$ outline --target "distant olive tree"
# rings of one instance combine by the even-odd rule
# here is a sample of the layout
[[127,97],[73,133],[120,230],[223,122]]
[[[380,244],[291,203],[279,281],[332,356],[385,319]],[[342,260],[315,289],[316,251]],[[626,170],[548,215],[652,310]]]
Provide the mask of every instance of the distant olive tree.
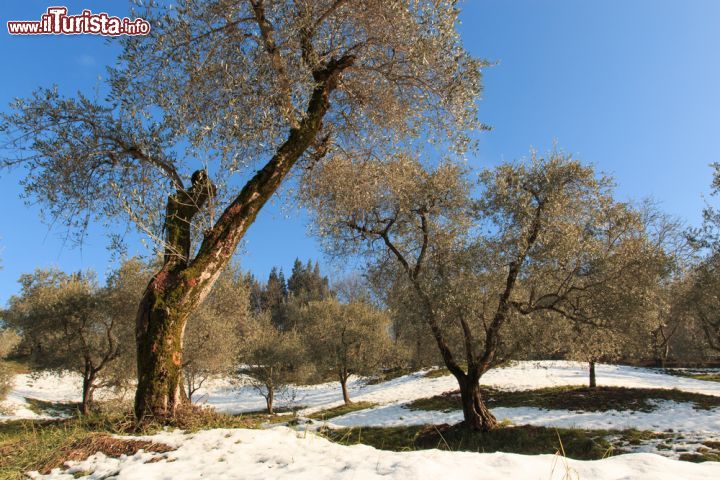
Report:
[[20,337],[14,330],[7,328],[0,328],[0,400],[3,400],[12,388],[14,375],[13,375],[12,371],[4,361],[7,356],[12,353],[20,342]]
[[390,356],[391,346],[390,340],[389,319],[386,314],[363,302],[355,302],[343,304],[333,298],[323,301],[311,302],[300,311],[303,318],[303,337],[307,347],[308,353],[316,371],[325,377],[333,377],[340,382],[344,404],[352,404],[347,388],[347,381],[351,375],[369,375],[375,373]]
[[285,393],[290,384],[301,382],[308,378],[312,372],[309,365],[300,334],[294,330],[281,330],[273,323],[270,314],[266,312],[249,318],[243,328],[240,346],[239,360],[241,365],[240,372],[244,377],[244,381],[257,391],[265,400],[268,414],[274,414],[275,401],[277,397]]
[[103,382],[105,386],[121,391],[124,396],[128,390],[133,389],[136,376],[136,359],[135,328],[136,306],[152,276],[152,266],[138,257],[123,260],[117,268],[109,272],[105,286],[97,292],[98,298],[98,309],[105,319],[112,319],[113,323],[111,330],[117,338],[117,353],[114,359],[106,365],[102,372]]
[[192,401],[193,395],[211,375],[224,375],[232,373],[237,366],[238,351],[241,338],[240,333],[248,321],[249,315],[249,291],[242,273],[237,265],[231,264],[221,275],[213,289],[201,306],[189,319],[183,358],[183,372],[188,400]]

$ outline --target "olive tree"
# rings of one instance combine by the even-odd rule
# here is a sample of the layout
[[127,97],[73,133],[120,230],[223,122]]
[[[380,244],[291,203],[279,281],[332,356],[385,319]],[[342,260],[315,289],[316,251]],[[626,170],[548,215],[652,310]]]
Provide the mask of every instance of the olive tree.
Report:
[[149,36],[121,38],[123,50],[109,80],[107,99],[99,102],[81,93],[66,98],[55,88],[42,88],[30,97],[16,101],[0,127],[9,137],[6,165],[26,167],[25,194],[44,205],[48,214],[83,233],[93,216],[103,222],[130,221],[153,240],[165,259],[145,291],[137,316],[138,376],[135,416],[172,416],[180,398],[183,334],[188,317],[201,304],[261,209],[299,162],[308,170],[330,152],[355,150],[369,156],[382,155],[402,146],[440,144],[459,152],[467,149],[476,120],[476,102],[480,89],[480,61],[471,57],[463,47],[456,29],[459,14],[455,0],[212,0],[181,0],[170,5],[152,2],[139,13],[153,25]]
[[[693,268],[689,275],[690,281],[689,303],[692,311],[691,316],[699,330],[703,332],[705,346],[716,355],[720,350],[720,316],[717,312],[720,301],[719,289],[720,283],[720,209],[712,205],[708,205],[703,211],[703,223],[701,228],[689,231],[689,236],[695,247],[706,255]],[[720,192],[720,163],[713,163],[712,196],[717,197]]]
[[333,376],[340,382],[344,404],[352,404],[347,388],[347,382],[350,375],[368,375],[376,372],[389,355],[390,341],[389,320],[385,314],[364,302],[354,302],[343,304],[334,299],[311,302],[300,310],[303,321],[303,335],[311,361],[316,371],[324,376]]
[[213,290],[200,307],[193,313],[188,321],[188,333],[185,340],[183,360],[183,372],[188,400],[192,401],[193,395],[211,375],[231,374],[236,366],[240,339],[240,333],[249,316],[249,292],[245,282],[244,276],[237,265],[231,264],[219,278]]
[[103,292],[98,288],[93,275],[80,273],[68,275],[56,270],[38,270],[34,273],[24,275],[20,278],[21,294],[11,297],[5,316],[7,323],[17,330],[33,344],[32,357],[35,363],[43,369],[68,370],[78,372],[82,377],[82,395],[81,412],[88,413],[93,402],[93,394],[97,388],[116,385],[111,376],[106,375],[110,365],[122,355],[123,346],[132,345],[132,317],[126,317],[110,312],[101,305]]
[[691,317],[704,335],[704,343],[708,350],[717,355],[720,351],[720,317],[718,313],[720,306],[720,263],[720,256],[716,253],[710,255],[697,265],[693,270],[690,277],[691,285],[687,300],[689,305]]
[[267,414],[274,414],[275,398],[287,391],[287,387],[292,383],[297,383],[309,378],[312,373],[300,333],[293,329],[281,329],[273,323],[269,312],[263,312],[249,318],[243,328],[238,357],[241,364],[240,373],[244,375],[244,380],[266,400]]
[[344,155],[333,155],[309,180],[304,202],[313,210],[327,248],[334,253],[359,254],[367,258],[373,268],[388,271],[389,285],[394,280],[403,280],[431,334],[445,365],[456,378],[460,387],[465,426],[479,430],[495,429],[497,422],[482,400],[478,379],[495,364],[506,342],[501,341],[504,329],[512,319],[544,312],[587,324],[597,321],[589,307],[601,302],[600,287],[619,277],[631,277],[645,266],[632,252],[643,252],[643,239],[637,228],[637,214],[612,199],[609,179],[597,177],[592,169],[554,151],[547,159],[534,156],[527,163],[505,164],[480,174],[480,200],[474,201],[470,195],[470,184],[462,168],[446,162],[431,170],[405,155],[369,163]]

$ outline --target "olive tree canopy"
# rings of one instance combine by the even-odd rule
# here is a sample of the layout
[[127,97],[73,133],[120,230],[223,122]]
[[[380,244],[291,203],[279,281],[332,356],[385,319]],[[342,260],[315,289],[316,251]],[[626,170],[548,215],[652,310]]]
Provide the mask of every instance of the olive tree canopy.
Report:
[[546,312],[548,320],[558,316],[579,324],[598,325],[606,318],[601,313],[616,292],[648,267],[656,252],[648,243],[638,214],[628,205],[614,201],[610,181],[568,156],[554,151],[546,159],[533,155],[530,161],[504,164],[479,175],[479,199],[473,199],[467,171],[453,162],[445,162],[430,170],[409,155],[400,155],[373,162],[363,162],[341,153],[326,161],[310,179],[303,199],[314,213],[327,248],[334,253],[363,255],[375,272],[385,272],[388,286],[401,281],[414,306],[409,311],[426,323],[447,368],[459,381],[466,426],[485,431],[497,427],[497,422],[481,400],[478,379],[497,362],[509,322]]

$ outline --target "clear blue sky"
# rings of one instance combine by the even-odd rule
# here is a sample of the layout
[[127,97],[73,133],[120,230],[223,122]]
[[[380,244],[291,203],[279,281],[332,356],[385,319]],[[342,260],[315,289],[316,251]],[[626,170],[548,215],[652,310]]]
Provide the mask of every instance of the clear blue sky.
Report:
[[[485,91],[480,106],[480,119],[495,129],[482,136],[479,153],[470,161],[480,167],[525,156],[531,146],[546,151],[556,139],[560,147],[616,177],[620,199],[656,198],[664,210],[697,225],[711,178],[709,163],[720,160],[720,1],[712,0],[467,0],[463,6],[461,33],[466,46],[474,54],[499,63],[485,72]],[[4,109],[13,97],[29,95],[35,87],[57,84],[66,92],[94,90],[117,53],[117,47],[96,36],[9,36],[4,23],[8,20],[37,19],[53,1],[3,1],[0,46],[3,64],[0,80],[0,108]],[[0,305],[17,289],[17,276],[38,267],[54,265],[69,271],[93,267],[103,276],[110,259],[102,229],[95,227],[82,250],[65,243],[61,233],[40,222],[38,208],[25,206],[19,198],[19,174],[2,174],[1,178],[0,271]],[[243,266],[264,278],[274,264],[289,270],[294,258],[322,257],[316,242],[307,236],[306,215],[277,201],[262,212],[250,230],[240,256]],[[74,14],[85,8],[123,16],[128,10],[124,1],[60,1]],[[130,253],[143,251],[137,239],[130,239]]]

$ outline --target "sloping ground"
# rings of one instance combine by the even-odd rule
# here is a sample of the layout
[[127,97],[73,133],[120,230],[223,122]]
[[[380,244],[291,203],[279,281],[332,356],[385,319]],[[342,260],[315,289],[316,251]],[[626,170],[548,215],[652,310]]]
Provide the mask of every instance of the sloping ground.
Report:
[[[500,419],[507,419],[513,423],[564,427],[616,429],[633,428],[657,431],[672,429],[676,431],[720,434],[720,409],[702,410],[694,409],[692,404],[658,400],[655,410],[648,412],[630,410],[598,412],[581,412],[565,410],[550,410],[530,407],[494,408],[495,415]],[[461,420],[460,412],[409,411],[403,404],[457,389],[457,383],[451,375],[427,377],[425,372],[418,372],[385,382],[367,386],[361,378],[351,380],[350,391],[353,401],[375,403],[377,407],[352,413],[332,419],[332,424],[339,426],[381,426],[452,423]],[[59,417],[59,412],[32,410],[33,402],[25,399],[34,399],[49,403],[80,401],[80,376],[71,374],[58,375],[17,375],[15,387],[2,406],[15,412],[0,419]],[[485,385],[508,390],[525,390],[566,385],[583,385],[586,379],[586,364],[558,361],[518,362],[506,368],[492,370],[482,379]],[[655,370],[611,365],[598,365],[597,369],[599,385],[641,388],[677,389],[689,392],[720,396],[720,383],[700,380],[661,373]],[[264,400],[249,386],[238,388],[225,379],[215,379],[194,397],[222,412],[235,413],[263,410]],[[298,413],[304,416],[342,404],[339,385],[335,382],[325,384],[293,387],[279,400],[280,405],[298,408],[307,406]]]
[[193,434],[167,433],[141,438],[146,441],[178,447],[158,460],[157,454],[140,451],[132,455],[110,458],[99,452],[82,462],[71,462],[67,471],[55,470],[49,475],[32,474],[33,478],[70,479],[89,474],[94,478],[118,477],[127,480],[173,479],[178,480],[203,478],[216,479],[375,479],[484,479],[511,478],[515,480],[556,480],[574,478],[601,480],[702,480],[720,477],[720,463],[712,462],[697,464],[672,460],[651,454],[629,454],[596,461],[576,461],[553,455],[531,456],[501,453],[485,454],[431,450],[404,452],[381,451],[364,445],[342,446],[310,433],[299,433],[283,427],[267,430],[208,430]]
[[[492,409],[493,414],[500,420],[507,420],[515,424],[537,425],[568,428],[603,429],[626,429],[633,428],[642,430],[659,431],[699,432],[720,435],[720,408],[701,410],[694,408],[692,404],[669,401],[657,401],[655,410],[648,412],[629,410],[615,411],[581,412],[569,410],[549,410],[532,407],[497,407]],[[363,426],[388,426],[456,423],[462,420],[461,410],[443,411],[412,410],[402,405],[393,404],[351,413],[331,419],[332,426],[346,427]]]
[[[501,389],[526,390],[565,385],[585,385],[587,381],[586,364],[561,361],[539,361],[535,362],[517,362],[510,367],[491,370],[482,378],[482,384]],[[458,389],[457,381],[449,375],[432,378],[426,377],[424,372],[418,372],[374,385],[366,385],[362,379],[353,379],[349,386],[351,398],[355,401],[363,401],[386,405],[396,405]],[[597,365],[598,381],[599,385],[639,388],[677,389],[689,392],[720,396],[720,382],[710,382],[661,373],[655,370],[612,365]],[[208,404],[224,412],[233,413],[258,410],[263,407],[262,398],[248,387],[238,391],[223,381],[214,381],[200,394],[206,396]],[[285,403],[308,407],[299,413],[306,414],[340,405],[342,401],[338,382],[318,385],[297,387],[290,390]]]

